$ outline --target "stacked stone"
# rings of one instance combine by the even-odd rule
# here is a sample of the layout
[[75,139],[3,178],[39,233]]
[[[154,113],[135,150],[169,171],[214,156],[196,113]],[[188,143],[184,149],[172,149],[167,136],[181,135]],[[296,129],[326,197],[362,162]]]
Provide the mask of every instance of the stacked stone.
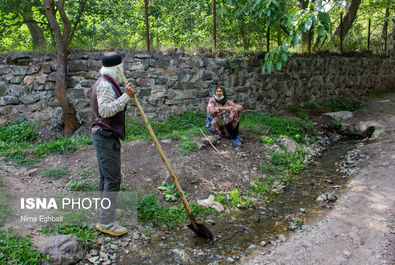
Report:
[[[189,110],[205,112],[208,100],[213,94],[217,84],[225,85],[229,96],[246,110],[261,112],[278,112],[291,106],[313,102],[320,103],[332,100],[356,99],[370,92],[390,90],[395,82],[395,59],[376,59],[335,57],[319,58],[291,58],[283,69],[271,74],[262,74],[263,57],[258,55],[248,58],[215,57],[208,52],[191,55],[181,51],[156,52],[150,53],[129,51],[120,53],[124,56],[125,71],[128,81],[135,84],[138,98],[144,110],[149,118],[162,119],[172,114],[182,113]],[[7,119],[20,119],[37,120],[60,119],[62,112],[56,99],[55,85],[56,77],[56,60],[52,55],[0,55],[0,115]],[[69,58],[67,81],[67,93],[76,110],[79,120],[90,121],[90,108],[89,91],[99,75],[101,52],[96,52],[72,53]],[[137,108],[131,107],[127,113],[133,116],[139,116]]]

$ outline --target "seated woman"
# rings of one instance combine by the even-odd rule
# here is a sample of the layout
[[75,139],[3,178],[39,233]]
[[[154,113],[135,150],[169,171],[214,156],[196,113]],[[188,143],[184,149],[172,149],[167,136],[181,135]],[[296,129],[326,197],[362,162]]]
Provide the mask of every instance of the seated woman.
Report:
[[222,136],[226,136],[231,138],[231,142],[237,147],[242,146],[242,138],[238,135],[239,129],[239,124],[241,113],[243,109],[242,106],[235,103],[227,99],[225,90],[223,86],[217,86],[215,96],[210,99],[207,107],[206,128],[213,133]]

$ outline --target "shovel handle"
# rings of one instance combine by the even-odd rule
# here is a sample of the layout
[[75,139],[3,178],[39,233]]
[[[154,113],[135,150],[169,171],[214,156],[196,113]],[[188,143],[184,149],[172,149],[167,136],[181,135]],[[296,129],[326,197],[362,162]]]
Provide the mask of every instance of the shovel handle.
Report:
[[[187,201],[180,185],[178,179],[173,170],[159,142],[156,137],[148,120],[135,94],[134,94],[133,98],[136,105],[140,113],[149,132],[154,142],[156,147],[160,154],[169,172],[172,177],[175,184],[176,188],[180,195],[182,201],[191,220],[192,224],[196,230],[199,230],[194,216]],[[120,68],[117,68],[117,69],[119,73],[122,78],[125,85],[128,84],[127,80],[123,72]]]

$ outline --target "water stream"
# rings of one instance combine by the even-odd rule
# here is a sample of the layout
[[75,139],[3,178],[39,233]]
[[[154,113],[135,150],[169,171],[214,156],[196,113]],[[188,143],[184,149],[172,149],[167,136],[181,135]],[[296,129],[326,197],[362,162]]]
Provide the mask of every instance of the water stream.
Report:
[[188,228],[184,227],[170,232],[164,229],[151,235],[151,240],[134,247],[128,255],[121,258],[118,264],[225,264],[230,260],[236,261],[249,252],[247,248],[252,244],[260,245],[262,241],[275,244],[280,234],[286,237],[295,230],[295,226],[290,228],[290,219],[298,220],[297,229],[301,228],[304,220],[307,224],[324,213],[331,208],[331,203],[316,202],[318,195],[328,192],[338,195],[349,179],[342,178],[342,174],[336,171],[335,163],[339,161],[341,156],[354,147],[356,141],[346,141],[337,144],[327,150],[322,157],[300,175],[294,177],[284,191],[274,196],[269,204],[256,205],[251,209],[246,210],[234,209],[229,213],[222,213],[217,216],[211,216],[207,219],[213,220],[214,224],[207,226],[216,238],[213,242],[196,237]]

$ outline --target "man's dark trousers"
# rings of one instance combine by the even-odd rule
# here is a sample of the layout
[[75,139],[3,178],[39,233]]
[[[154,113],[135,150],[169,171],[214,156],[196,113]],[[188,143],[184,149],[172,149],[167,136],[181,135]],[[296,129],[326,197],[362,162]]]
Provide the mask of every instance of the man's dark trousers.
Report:
[[104,208],[101,208],[99,222],[101,224],[108,224],[113,223],[116,206],[117,193],[120,189],[121,179],[121,171],[120,148],[120,138],[110,135],[103,136],[99,130],[99,133],[91,135],[93,144],[95,148],[97,160],[98,161],[100,177],[99,190],[101,198],[108,198],[111,203],[111,207],[104,209],[108,207],[107,202],[103,201]]

